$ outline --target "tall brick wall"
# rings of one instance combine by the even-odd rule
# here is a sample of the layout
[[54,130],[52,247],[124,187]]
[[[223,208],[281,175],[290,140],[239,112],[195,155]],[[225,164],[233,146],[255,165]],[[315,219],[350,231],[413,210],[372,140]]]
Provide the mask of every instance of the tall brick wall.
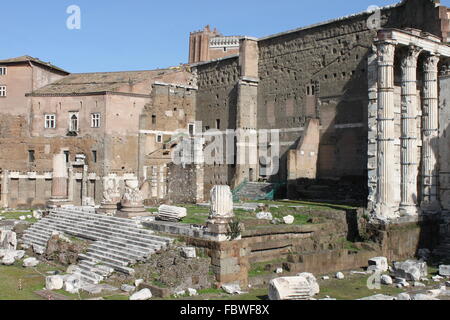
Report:
[[[230,57],[222,60],[207,64],[201,64],[197,66],[198,78],[198,87],[196,111],[197,121],[202,121],[203,131],[207,128],[216,129],[216,120],[220,118],[220,130],[232,129],[236,129],[236,113],[238,94],[238,89],[237,85],[240,76],[239,63],[238,57]],[[235,167],[217,163],[216,165],[206,165],[204,171],[204,184],[205,198],[209,199],[209,190],[215,185],[231,184],[234,174]]]

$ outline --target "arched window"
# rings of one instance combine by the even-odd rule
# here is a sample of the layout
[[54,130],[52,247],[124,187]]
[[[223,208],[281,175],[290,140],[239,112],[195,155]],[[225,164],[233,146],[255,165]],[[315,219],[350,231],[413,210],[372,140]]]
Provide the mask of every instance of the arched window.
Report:
[[77,132],[78,130],[78,115],[76,114],[72,114],[72,115],[70,119],[70,131]]

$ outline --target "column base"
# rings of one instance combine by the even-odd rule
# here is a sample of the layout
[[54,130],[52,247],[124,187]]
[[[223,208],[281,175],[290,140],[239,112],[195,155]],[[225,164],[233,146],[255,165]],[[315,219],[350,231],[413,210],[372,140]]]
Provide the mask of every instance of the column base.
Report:
[[101,204],[100,209],[99,207],[96,211],[96,213],[106,215],[113,216],[117,213],[118,209],[118,204]]
[[401,205],[399,210],[400,216],[419,216],[421,212],[421,210],[418,206],[412,205]]
[[146,211],[144,207],[144,206],[140,207],[122,207],[119,212],[118,210],[115,216],[123,218],[131,218],[138,217],[149,216],[152,214],[151,213]]
[[47,207],[50,208],[56,208],[64,206],[71,205],[72,204],[70,200],[68,199],[59,199],[51,198],[47,203]]
[[389,220],[396,219],[400,217],[399,209],[400,208],[389,205],[383,204],[377,204],[375,209],[376,217],[381,220]]

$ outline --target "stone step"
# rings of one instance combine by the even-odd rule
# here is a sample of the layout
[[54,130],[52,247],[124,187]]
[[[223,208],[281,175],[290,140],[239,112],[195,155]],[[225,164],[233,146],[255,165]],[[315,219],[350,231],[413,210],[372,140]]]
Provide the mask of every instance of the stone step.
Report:
[[[100,265],[99,265],[87,260],[82,260],[78,263],[77,267],[88,272],[95,274],[104,278],[108,277],[113,271],[114,273],[114,269],[109,267],[106,267],[112,269],[110,272],[104,272],[106,271],[100,269]],[[107,266],[105,266],[102,264],[103,268]]]
[[95,216],[99,219],[107,219],[108,221],[120,223],[126,225],[132,225],[136,226],[136,222],[132,220],[125,218],[116,217],[104,216],[104,215],[88,213],[80,211],[75,210],[71,210],[63,208],[61,209],[55,210],[51,210],[50,212],[72,214],[76,214],[89,217]]
[[[96,246],[101,242],[105,243],[105,245],[128,250],[136,252],[141,254],[144,256],[148,255],[156,251],[161,249],[161,245],[156,245],[150,244],[146,247],[138,246],[129,244],[122,241],[116,241],[112,239],[103,239],[94,243]],[[45,227],[38,226],[36,227],[40,229],[39,233],[46,236],[47,240],[45,242],[45,246],[53,231],[58,231],[56,226],[50,228],[48,222]],[[34,230],[30,231],[28,228],[27,232],[34,232]]]
[[[154,235],[154,231],[146,229],[139,227],[137,223],[133,222],[129,223],[127,223],[132,225],[132,229],[138,233],[144,233],[148,236],[151,236],[154,240],[166,242],[168,244],[169,244],[174,241],[173,240],[166,238]],[[85,214],[83,215],[78,215],[78,218],[80,218],[84,220],[89,220],[94,219],[96,222],[99,219],[107,221],[107,223],[111,223],[108,219],[114,218],[95,214]],[[68,213],[71,215],[77,216],[78,213],[70,212]],[[119,219],[127,221],[130,221],[130,219],[116,218]]]
[[[133,226],[135,227],[125,227],[134,233],[141,234],[145,237],[155,240],[164,242],[169,243],[171,242],[170,239],[154,235],[154,232],[150,230],[144,229],[136,225]],[[95,225],[111,227],[112,228],[117,229],[116,227],[111,226],[111,224],[100,221],[98,224],[95,215],[90,215],[90,219],[94,216],[94,220],[91,221],[95,221],[96,221]],[[72,221],[82,221],[83,223],[87,223],[87,219],[88,221],[92,220],[87,218],[73,216],[79,219],[75,219]],[[69,218],[66,214],[63,218],[69,219]],[[122,227],[119,229],[122,230]]]
[[[103,216],[72,209],[56,209],[52,213],[26,230],[23,237],[24,243],[31,245],[38,245],[45,248],[52,234],[56,231],[77,237],[95,241],[89,247],[85,254],[79,254],[79,262],[75,271],[83,282],[96,284],[104,280],[112,270],[132,275],[135,271],[130,266],[140,261],[144,261],[154,253],[170,245],[175,240],[154,235],[153,231],[144,229],[137,223],[128,219]],[[107,267],[105,271],[100,265]]]
[[83,238],[88,238],[94,240],[100,240],[112,238],[115,239],[119,239],[123,242],[129,242],[140,246],[147,247],[151,247],[151,245],[159,245],[159,243],[153,240],[148,240],[145,242],[139,238],[121,234],[120,232],[111,232],[99,231],[94,228],[88,227],[80,227],[72,226],[68,223],[61,219],[54,219],[53,221],[57,224],[60,229],[57,231],[64,231],[75,236]]
[[63,217],[55,215],[48,217],[58,221],[66,222],[68,224],[72,224],[80,228],[85,228],[112,235],[127,235],[136,239],[144,239],[150,242],[158,243],[160,238],[152,235],[146,235],[132,232],[128,231],[124,231],[120,229],[120,232],[115,230],[119,228],[105,227],[100,226],[95,223],[89,223],[81,221],[77,221],[70,218]]
[[129,249],[140,252],[146,252],[146,254],[151,253],[156,250],[157,246],[153,245],[150,245],[146,247],[139,246],[132,244],[128,243],[124,243],[113,239],[105,239],[107,238],[97,241],[97,243],[105,243],[105,245],[107,245],[120,246],[124,248]]
[[153,251],[144,253],[136,252],[136,251],[118,247],[113,245],[109,245],[102,243],[97,242],[97,243],[92,244],[90,247],[97,250],[101,251],[110,252],[116,253],[133,260],[141,261],[146,259],[151,254],[155,252]]
[[104,280],[104,277],[89,270],[87,270],[79,268],[77,271],[77,273],[92,279],[98,282],[100,282]]
[[115,252],[112,250],[107,250],[103,251],[98,249],[89,247],[88,251],[87,249],[87,254],[91,254],[100,256],[118,261],[123,261],[126,265],[131,264],[135,264],[137,263],[137,259],[131,259],[128,257],[119,253]]
[[[121,230],[133,231],[139,233],[150,235],[154,234],[154,232],[150,230],[140,228],[136,223],[131,224],[127,224],[117,223],[113,221],[104,218],[98,217],[95,215],[81,215],[77,213],[71,213],[63,214],[63,216],[67,218],[72,217],[76,221],[91,222],[95,222],[96,225],[109,226],[117,228],[119,225]],[[61,216],[61,213],[52,213],[52,215],[56,215]]]
[[[97,272],[101,275],[105,274],[105,270],[102,270],[103,267],[107,267],[101,264],[95,263],[91,261],[87,260],[81,260],[79,264],[79,265],[87,267],[91,269],[91,271],[96,272]],[[109,268],[111,269],[112,268],[108,267]],[[112,273],[112,270],[111,271]]]
[[98,259],[98,258],[88,255],[80,254],[79,257],[81,259],[90,261],[94,262],[98,262],[102,264],[103,265],[110,267],[117,271],[127,274],[132,275],[134,274],[134,269],[130,268],[124,266],[116,265],[107,261],[101,260]]
[[92,276],[92,274],[88,272],[81,273],[83,272],[80,270],[78,270],[73,273],[79,276],[81,281],[92,284],[98,284],[100,281],[94,276]]
[[42,245],[46,246],[49,239],[49,237],[42,236],[41,234],[28,232],[29,233],[24,234],[23,240],[25,241],[29,240],[40,245]]
[[22,239],[23,244],[33,246],[33,245],[37,245],[42,247],[46,247],[47,244],[42,242],[41,240],[37,240],[32,238]]
[[100,262],[104,261],[108,263],[112,264],[116,266],[125,267],[129,265],[130,261],[124,258],[119,259],[103,253],[97,252],[88,251],[85,255],[93,258],[98,260]]

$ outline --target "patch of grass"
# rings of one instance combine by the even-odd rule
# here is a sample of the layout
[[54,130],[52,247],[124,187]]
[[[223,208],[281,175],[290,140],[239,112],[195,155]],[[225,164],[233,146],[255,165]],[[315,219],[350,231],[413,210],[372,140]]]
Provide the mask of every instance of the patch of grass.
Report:
[[207,289],[198,290],[198,294],[200,295],[213,294],[221,294],[225,292],[221,289],[211,288],[209,288]]
[[361,250],[357,247],[356,247],[355,243],[352,242],[347,240],[346,238],[340,238],[337,242],[337,243],[342,244],[343,248],[348,250],[355,251],[359,251]]
[[270,205],[291,206],[302,206],[306,209],[317,209],[330,211],[337,210],[353,210],[358,208],[358,207],[347,205],[338,204],[322,203],[307,201],[286,200],[286,201],[281,200],[277,201],[272,201],[264,200],[262,201],[249,201],[256,203],[262,203]]
[[256,289],[252,290],[248,293],[240,295],[228,295],[222,296],[219,298],[211,298],[211,300],[225,300],[246,301],[255,301],[268,300],[268,291],[265,287],[264,289]]
[[168,288],[168,286],[162,282],[158,280],[154,279],[153,281],[152,279],[152,284],[160,288]]
[[[350,209],[354,209],[353,207],[341,205],[335,205],[331,206],[327,204],[322,204],[310,202],[298,201],[251,201],[251,202],[277,206],[279,207],[270,207],[270,211],[274,218],[282,220],[282,218],[288,215],[295,216],[294,225],[304,225],[309,223],[308,221],[319,211],[330,211]],[[182,223],[187,224],[205,225],[211,210],[207,207],[192,205],[178,205],[187,209],[187,217],[183,219]],[[256,219],[256,212],[248,211],[241,209],[234,209],[235,218],[245,223],[246,220],[252,220]],[[148,211],[153,212],[157,211],[157,209],[148,209]],[[319,222],[314,223],[321,223],[323,218],[318,217]]]
[[35,268],[22,268],[22,261],[17,261],[13,266],[0,266],[0,300],[43,300],[43,298],[34,293],[35,291],[42,290],[45,286],[46,271],[54,271],[56,268],[41,263]]
[[[20,220],[20,217],[23,216],[27,217],[28,215],[32,215],[32,211],[31,210],[28,212],[8,212],[0,213],[0,217],[2,217],[7,220]],[[23,221],[26,221],[32,223],[36,223],[38,220],[34,218],[27,218]]]
[[428,265],[428,274],[432,276],[438,275],[439,273],[439,267],[437,266],[432,265]]
[[272,264],[281,264],[286,261],[283,259],[276,259],[278,260],[267,261],[269,262],[264,262],[252,263],[248,274],[249,277],[254,277],[267,275],[273,273],[274,270],[266,270],[266,266]]
[[208,218],[209,214],[209,209],[210,208],[193,205],[181,205],[181,207],[185,207],[187,210],[187,217],[183,219],[182,223],[186,224],[190,224],[203,225],[205,224]]
[[384,294],[393,296],[403,292],[404,290],[391,286],[382,285],[380,290],[370,290],[367,286],[367,282],[369,278],[369,275],[365,276],[359,275],[346,275],[346,279],[342,280],[335,279],[325,280],[319,280],[320,292],[315,298],[320,299],[329,296],[338,300],[354,300],[378,294]]
[[127,295],[123,295],[115,294],[117,295],[106,296],[102,297],[106,300],[129,300],[129,296]]

